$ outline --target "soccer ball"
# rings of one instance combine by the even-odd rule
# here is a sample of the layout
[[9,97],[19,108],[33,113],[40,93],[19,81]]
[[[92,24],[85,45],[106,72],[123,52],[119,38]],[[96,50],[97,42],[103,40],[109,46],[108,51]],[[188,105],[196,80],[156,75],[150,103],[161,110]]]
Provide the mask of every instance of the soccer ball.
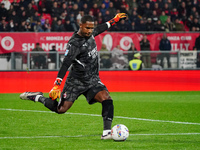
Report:
[[124,141],[128,138],[129,134],[129,130],[128,129],[125,125],[121,124],[118,124],[114,126],[111,131],[111,135],[113,139],[113,140],[118,141]]

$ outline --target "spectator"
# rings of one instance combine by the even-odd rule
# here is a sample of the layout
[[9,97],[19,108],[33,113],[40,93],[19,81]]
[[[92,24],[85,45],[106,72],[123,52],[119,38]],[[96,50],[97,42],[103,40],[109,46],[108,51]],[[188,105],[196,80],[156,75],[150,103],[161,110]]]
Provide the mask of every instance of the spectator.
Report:
[[125,12],[127,7],[129,7],[128,2],[127,4],[126,0],[121,0],[121,2],[120,7],[121,5],[120,10],[121,12]]
[[13,20],[14,25],[16,28],[16,32],[19,24],[19,17],[16,15],[16,11],[13,11],[11,15],[9,16],[9,20]]
[[64,24],[64,27],[65,31],[70,31],[68,32],[73,31],[74,31],[74,30],[70,22],[70,20],[66,20]]
[[164,7],[164,3],[163,0],[157,0],[158,6],[159,8],[163,8]]
[[10,2],[9,0],[2,0],[1,4],[2,3],[4,3],[5,9],[9,10],[10,8],[11,3]]
[[65,31],[64,25],[62,24],[62,20],[59,19],[57,22],[57,24],[55,26],[55,31],[57,32],[61,32]]
[[146,31],[147,30],[146,25],[143,19],[142,20],[141,18],[140,23],[136,28],[136,31]]
[[68,14],[67,4],[65,3],[63,3],[61,9],[61,13],[64,13],[66,17]]
[[121,20],[120,23],[117,24],[119,31],[130,31],[131,29],[131,27],[129,23],[125,20]]
[[32,8],[36,11],[38,11],[38,7],[35,1],[36,0],[31,0]]
[[55,30],[57,23],[57,19],[58,21],[57,17],[53,17],[52,23],[51,26],[51,31],[55,31]]
[[0,20],[2,17],[6,17],[7,16],[7,12],[8,12],[6,8],[5,9],[5,4],[3,3],[1,3],[0,14]]
[[113,2],[110,2],[109,4],[109,8],[106,9],[109,11],[111,17],[115,16],[116,12],[116,8],[114,7]]
[[156,11],[156,13],[159,17],[161,15],[162,9],[161,8],[163,7],[159,7],[159,5],[160,4],[156,3],[154,5],[154,11]]
[[136,31],[136,28],[134,20],[132,23],[131,21],[131,31]]
[[96,3],[98,8],[101,6],[102,2],[102,0],[93,0],[92,3],[93,1],[92,5],[89,5],[90,1],[89,3],[90,0],[85,0],[88,1],[88,6],[91,8],[93,4],[95,4]]
[[176,18],[175,21],[175,23],[174,23],[176,31],[185,31],[185,28],[183,24],[179,19],[180,18]]
[[160,54],[161,64],[160,64],[162,67],[163,69],[164,67],[163,61],[166,56],[167,62],[168,69],[169,68],[171,68],[170,57],[170,53],[169,53],[171,50],[171,44],[169,40],[168,41],[166,33],[164,33],[159,45],[160,52],[161,51],[168,52],[166,53],[162,53]]
[[13,32],[17,31],[17,26],[16,28],[15,24],[12,19],[10,20],[9,21],[8,26],[8,30],[9,32]]
[[156,24],[154,26],[154,31],[165,31],[165,27],[161,22],[161,20],[158,20]]
[[102,3],[100,9],[101,14],[102,12],[102,16],[105,16],[105,13],[107,9],[106,8],[104,3]]
[[34,15],[34,13],[37,11],[32,7],[32,3],[29,3],[27,8],[26,11],[27,18],[28,16],[29,18]]
[[[32,48],[32,52],[35,52],[31,54],[31,55],[33,59],[34,64],[33,68],[35,68],[36,70],[36,68],[40,69],[41,68],[45,69],[46,67],[46,58],[44,53],[40,53],[41,52],[43,52],[45,51],[41,48],[39,43],[36,43],[36,46],[33,50]],[[39,52],[39,53],[35,53],[38,52]]]
[[20,15],[20,22],[25,21],[28,19],[28,15],[27,17],[26,12],[25,10],[21,12],[23,13]]
[[[103,17],[103,22],[106,22],[112,19],[114,17],[111,17],[109,10],[106,10],[105,15]],[[98,16],[99,19],[99,14]],[[102,13],[98,13],[100,14]]]
[[175,19],[178,18],[178,13],[177,8],[173,8],[171,12],[171,18],[172,22],[175,22]]
[[[98,24],[100,24],[104,22],[103,19],[106,20],[108,20],[106,19],[110,16],[107,15],[108,13],[106,11],[106,15],[106,16],[103,17],[101,12],[99,12],[96,20],[97,20]],[[108,11],[108,10],[107,9],[107,11]]]
[[196,39],[195,42],[195,46],[199,52],[200,50],[200,33],[199,35]]
[[75,17],[73,13],[71,15],[70,13],[69,19],[74,31],[77,31],[79,28],[77,20],[76,21]]
[[132,9],[130,9],[129,4],[125,9],[124,13],[125,12],[129,17],[132,13]]
[[121,8],[121,2],[120,4],[121,0],[112,0],[113,3],[115,8],[116,8],[116,10]]
[[144,10],[145,9],[143,16],[143,17],[148,18],[152,16],[152,10],[150,6],[150,3],[146,3],[145,6]]
[[[142,62],[144,63],[144,67],[147,68],[151,68],[151,58],[150,53],[148,53],[149,50],[150,52],[150,43],[148,39],[147,38],[146,33],[145,35],[144,33],[143,38],[140,42],[140,47],[142,55]],[[147,52],[143,52],[144,51],[145,51]]]
[[160,19],[162,24],[164,25],[167,20],[168,16],[165,14],[165,10],[164,12],[163,10],[159,18]]
[[58,4],[55,0],[55,2],[53,2],[53,6],[51,12],[51,17],[59,17],[61,12],[60,11],[59,7],[58,9]]
[[48,52],[52,52],[48,54],[50,55],[49,56],[50,62],[55,63],[56,63],[56,53],[54,52],[58,52],[56,50],[56,46],[55,45],[51,47],[53,48]]
[[[172,0],[167,0],[168,7],[170,10],[171,11],[173,7],[173,5]],[[169,13],[169,15],[170,15],[170,14]]]
[[112,52],[111,56],[112,55],[111,59],[112,65],[111,69],[123,69],[127,66],[128,62],[127,58],[123,55],[123,51],[121,50],[119,45],[117,45],[112,51]]
[[8,32],[9,30],[8,24],[7,23],[5,19],[2,19],[0,25],[0,31],[3,32]]
[[40,19],[39,21],[38,19],[36,23],[33,27],[34,32],[44,32],[43,28],[42,27]]
[[135,49],[135,44],[133,43],[131,43],[131,46],[128,51],[128,61],[132,60],[134,57],[134,55],[137,51],[136,47]]
[[[45,8],[46,9],[46,13],[51,14],[52,14],[52,10],[53,4],[55,1],[56,0],[47,0],[43,2],[40,6],[40,13],[42,9]],[[62,12],[62,8],[61,6],[61,10]],[[57,4],[58,6],[58,3]]]
[[178,8],[179,18],[183,18],[183,16],[187,16],[187,11],[185,2],[181,2],[181,4]]
[[12,0],[14,1],[10,4],[12,4],[14,8],[14,10],[18,10],[19,8],[19,4],[18,0]]
[[172,23],[169,15],[167,19],[167,20],[164,25],[165,25],[165,30],[166,32],[175,31],[175,26],[173,22]]
[[140,22],[141,16],[138,15],[136,11],[133,11],[131,17],[130,18],[131,22],[135,22],[135,25],[138,26],[139,26]]
[[72,10],[71,8],[70,14],[74,14],[74,18],[75,17],[79,14],[79,9],[77,4],[74,4]]
[[140,60],[141,56],[141,54],[140,53],[136,53],[135,55],[134,53],[134,59],[130,60],[129,63],[129,70],[133,70],[134,71],[138,70],[142,70],[142,61]]
[[171,13],[171,9],[170,11],[169,4],[168,3],[164,3],[164,8],[162,9],[165,13],[165,15],[169,16]]
[[89,10],[91,9],[88,8],[88,4],[86,3],[84,3],[83,6],[84,7],[80,10],[84,11],[84,14],[89,14]]
[[129,5],[130,9],[133,9],[134,7],[138,7],[137,1],[135,0],[130,0]]
[[[193,51],[195,51],[197,55],[196,60],[196,67],[199,68],[200,68],[200,52],[199,51],[197,52],[198,49],[194,46],[193,49]],[[198,37],[197,36],[197,38],[198,38]],[[195,40],[195,42],[196,42],[196,41]]]
[[152,19],[150,18],[147,19],[146,27],[146,31],[153,31],[154,29],[153,22],[152,24]]
[[42,26],[42,30],[43,28],[44,32],[50,32],[51,30],[51,26],[49,22],[49,19],[45,19],[45,22]]
[[153,10],[151,18],[152,20],[152,24],[155,25],[159,19],[156,11],[154,10]]
[[19,24],[18,31],[21,32],[26,32],[27,31],[25,25],[26,25],[26,21],[24,20]]
[[62,22],[63,25],[64,23],[67,18],[66,14],[63,12],[62,12],[58,19],[60,19]]
[[[198,18],[194,18],[194,20],[191,25],[192,28],[194,28],[193,31],[200,31],[200,26]],[[190,30],[192,31],[191,28]]]
[[13,5],[10,5],[10,9],[8,11],[7,17],[9,17],[12,13],[14,10],[15,10]]
[[31,28],[30,20],[28,18],[25,22],[25,26],[26,32],[30,32],[33,31],[32,26]]
[[108,4],[110,4],[110,0],[103,0],[103,2],[101,3],[105,4],[105,8],[108,9],[110,5]]
[[89,10],[92,11],[94,17],[97,17],[99,12],[100,12],[99,8],[98,8],[96,3],[94,3],[92,8]]
[[102,68],[110,68],[111,64],[110,57],[111,57],[110,53],[106,47],[106,44],[102,44],[102,46],[100,50],[100,64]]
[[20,0],[19,4],[21,8],[22,5],[24,8],[27,8],[29,1],[30,0]]
[[84,15],[84,11],[79,11],[79,13],[76,17],[77,23],[77,25],[80,25],[81,21],[81,19]]

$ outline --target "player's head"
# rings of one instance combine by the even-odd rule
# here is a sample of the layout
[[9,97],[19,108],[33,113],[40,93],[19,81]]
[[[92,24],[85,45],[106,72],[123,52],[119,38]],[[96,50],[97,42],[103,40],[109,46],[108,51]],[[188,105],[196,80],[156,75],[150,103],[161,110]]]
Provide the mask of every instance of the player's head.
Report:
[[93,17],[89,15],[86,15],[81,18],[80,27],[78,33],[80,35],[84,37],[90,37],[91,36],[94,29],[94,18]]

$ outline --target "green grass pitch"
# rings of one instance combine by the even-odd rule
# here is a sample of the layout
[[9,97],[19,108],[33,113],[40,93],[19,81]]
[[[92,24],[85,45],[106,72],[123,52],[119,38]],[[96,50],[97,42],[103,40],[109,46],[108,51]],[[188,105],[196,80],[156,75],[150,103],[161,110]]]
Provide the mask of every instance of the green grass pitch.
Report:
[[[196,150],[200,149],[200,91],[193,92],[128,92],[110,93],[114,101],[114,115],[113,126],[120,123],[125,125],[129,128],[130,134],[129,138],[124,142],[116,142],[112,140],[104,141],[100,139],[103,128],[103,123],[101,115],[101,104],[97,103],[92,105],[87,104],[86,99],[82,96],[76,101],[71,109],[67,113],[59,115],[50,111],[40,103],[36,103],[19,99],[19,94],[0,94],[0,150],[52,150],[97,149],[115,149],[154,150]],[[46,97],[49,94],[45,93]]]

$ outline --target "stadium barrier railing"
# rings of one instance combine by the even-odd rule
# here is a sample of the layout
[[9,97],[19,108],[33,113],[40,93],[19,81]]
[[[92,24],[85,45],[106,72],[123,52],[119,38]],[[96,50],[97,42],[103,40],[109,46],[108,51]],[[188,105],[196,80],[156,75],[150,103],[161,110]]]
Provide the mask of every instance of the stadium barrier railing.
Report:
[[[64,52],[22,52],[18,53],[16,52],[6,54],[0,54],[0,71],[25,71],[29,70],[38,71],[42,71],[53,70],[51,71],[59,70],[60,67],[64,58]],[[179,51],[175,52],[175,51],[171,52],[167,51],[138,51],[142,56],[141,60],[143,61],[142,70],[199,70],[200,68],[197,67],[197,55],[200,51]],[[99,51],[98,54],[100,65],[100,70],[129,70],[129,66],[128,63],[131,57],[133,58],[134,53],[130,51],[123,51],[119,53],[115,53],[112,51]],[[38,60],[41,61],[41,64],[36,62],[34,56],[42,55],[43,57]],[[167,59],[164,54],[169,54],[170,67],[168,66]],[[150,61],[145,62],[145,57],[150,57]],[[160,64],[163,57],[163,65]]]

